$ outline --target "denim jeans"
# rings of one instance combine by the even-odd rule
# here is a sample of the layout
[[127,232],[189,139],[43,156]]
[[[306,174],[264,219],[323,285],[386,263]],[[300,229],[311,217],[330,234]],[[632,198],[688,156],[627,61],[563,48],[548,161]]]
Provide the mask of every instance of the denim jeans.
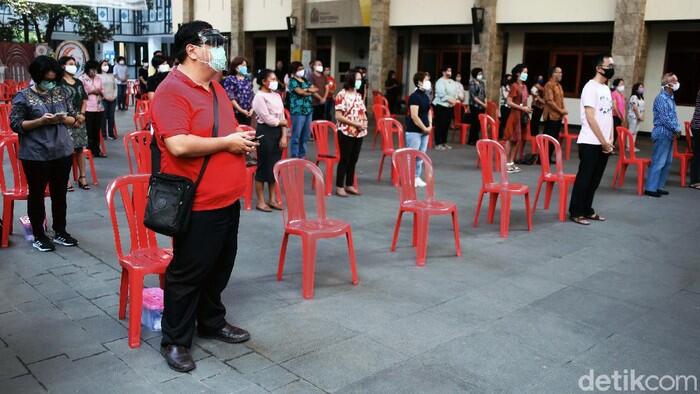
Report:
[[660,137],[654,141],[652,159],[647,177],[645,190],[654,192],[664,187],[668,177],[672,161],[672,152],[673,140],[664,137]]
[[292,134],[290,146],[290,157],[295,158],[302,158],[306,156],[306,144],[309,138],[311,129],[312,113],[305,115],[291,115],[292,125]]
[[[405,132],[406,147],[411,148],[418,150],[422,152],[426,152],[427,148],[429,135],[428,134],[412,132]],[[420,177],[422,174],[422,166],[423,162],[420,158],[416,162],[416,176]]]

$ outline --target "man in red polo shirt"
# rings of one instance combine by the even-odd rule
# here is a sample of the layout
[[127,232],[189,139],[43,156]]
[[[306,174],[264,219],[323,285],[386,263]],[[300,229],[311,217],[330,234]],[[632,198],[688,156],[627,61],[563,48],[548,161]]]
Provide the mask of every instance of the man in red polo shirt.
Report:
[[[152,108],[155,135],[161,155],[160,172],[188,177],[194,181],[200,172],[205,156],[211,157],[195,195],[190,224],[186,233],[173,237],[173,258],[165,274],[164,304],[161,352],[170,367],[178,372],[188,372],[196,367],[189,351],[196,326],[198,335],[231,343],[243,342],[251,338],[247,331],[229,324],[225,320],[226,309],[221,301],[221,294],[227,285],[236,258],[240,205],[238,201],[245,189],[245,153],[254,149],[253,134],[237,132],[237,123],[225,89],[215,80],[215,75],[226,67],[225,40],[210,24],[200,21],[182,24],[175,36],[176,55],[180,65],[167,76],[156,91]],[[213,136],[215,94],[218,102],[218,138]]]

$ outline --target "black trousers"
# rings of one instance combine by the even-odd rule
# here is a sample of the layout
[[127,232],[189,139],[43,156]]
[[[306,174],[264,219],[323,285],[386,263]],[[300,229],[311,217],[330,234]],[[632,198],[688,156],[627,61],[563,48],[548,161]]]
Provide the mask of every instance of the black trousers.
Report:
[[540,107],[533,106],[533,110],[532,114],[530,128],[531,126],[531,135],[534,136],[538,134],[539,134],[539,127],[541,123],[541,119],[543,112],[543,108],[538,108]]
[[101,132],[104,138],[108,136],[114,138],[115,138],[116,134],[115,132],[116,128],[115,119],[115,110],[117,106],[117,101],[113,101],[103,100],[104,113],[103,120],[101,126]]
[[327,120],[325,114],[326,116],[326,105],[325,103],[323,104],[313,105],[313,114],[312,119],[315,120]]
[[126,108],[126,89],[127,85],[125,84],[117,84],[117,97],[118,109],[121,110],[125,110]]
[[483,108],[478,107],[474,106],[470,106],[470,111],[471,115],[470,122],[470,128],[468,142],[469,145],[475,145],[478,140],[479,140],[481,131],[480,127],[480,123],[478,117],[478,115],[485,112]]
[[251,126],[251,118],[247,116],[242,113],[236,112],[235,117],[239,124]]
[[91,151],[94,156],[98,156],[102,154],[100,150],[100,135],[99,135],[103,117],[103,112],[85,112],[86,122],[86,126],[88,141],[88,147]]
[[340,153],[340,158],[337,169],[336,180],[336,186],[339,187],[352,186],[354,182],[356,164],[358,160],[361,149],[363,138],[350,137],[340,132],[338,134]]
[[617,145],[617,127],[622,125],[622,119],[615,116],[613,116],[614,127],[613,130],[613,136],[614,140],[612,144]]
[[164,308],[162,320],[162,345],[179,345],[191,348],[196,323],[199,330],[209,333],[223,328],[226,323],[225,319],[226,309],[221,301],[221,294],[227,285],[236,259],[240,205],[238,201],[227,207],[214,210],[192,212],[190,226],[185,234],[173,238],[173,258],[165,273]]
[[67,207],[66,198],[68,177],[72,164],[72,156],[48,161],[21,160],[26,175],[28,186],[28,195],[27,210],[35,238],[46,237],[43,225],[46,215],[44,200],[46,187],[48,183],[51,198],[52,216],[52,227],[55,232],[66,232],[66,215]]
[[[544,134],[551,136],[558,141],[562,125],[562,120],[550,120],[545,120]],[[553,147],[550,151],[550,162],[552,158],[554,153]]]
[[693,136],[692,139],[692,147],[694,154],[694,156],[690,166],[690,184],[700,183],[700,129],[692,129]]
[[434,105],[435,117],[434,121],[435,131],[435,146],[441,145],[447,143],[447,137],[448,131],[453,115],[453,110],[451,107],[447,107],[440,105]]
[[499,135],[499,139],[502,139],[504,135],[504,131],[510,112],[510,108],[506,106],[501,106],[500,108],[500,112]]
[[609,154],[603,153],[601,145],[583,144],[578,144],[580,162],[572,192],[569,209],[569,214],[573,217],[593,215],[595,212],[592,207],[594,196],[599,185],[605,170],[609,156]]

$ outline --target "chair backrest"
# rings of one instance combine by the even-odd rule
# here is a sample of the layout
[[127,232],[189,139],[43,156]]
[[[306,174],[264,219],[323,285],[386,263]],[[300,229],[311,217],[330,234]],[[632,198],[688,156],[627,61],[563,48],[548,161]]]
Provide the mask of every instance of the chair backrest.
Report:
[[619,151],[620,158],[623,162],[630,161],[634,161],[636,158],[634,137],[628,129],[619,125],[616,129],[618,135]]
[[[152,134],[148,131],[142,130],[140,131],[135,131],[125,135],[123,140],[130,174],[151,174],[151,152],[150,147],[152,140]],[[134,161],[136,165],[135,170],[133,165]]]
[[403,125],[398,121],[390,117],[387,117],[380,119],[380,132],[382,140],[382,150],[385,151],[395,150],[394,141],[394,133],[398,134],[398,148],[402,148],[405,146],[404,141],[404,134]]
[[392,155],[392,166],[396,169],[398,176],[398,183],[396,186],[398,190],[400,203],[413,200],[417,200],[417,194],[415,185],[416,169],[416,161],[420,158],[423,162],[423,178],[426,184],[425,192],[427,200],[434,200],[434,179],[432,161],[426,153],[412,148],[403,148],[395,151]]
[[150,112],[135,112],[133,119],[134,123],[135,130],[149,130],[150,126],[151,120]]
[[478,117],[480,125],[481,131],[481,139],[487,139],[498,140],[498,126],[496,120],[488,114],[479,114]]
[[686,149],[685,153],[693,153],[693,148],[692,139],[693,135],[690,121],[686,121],[684,122],[685,130]]
[[304,178],[307,171],[311,173],[313,183],[315,187],[316,207],[317,218],[321,220],[326,219],[325,198],[325,189],[323,175],[319,167],[307,160],[295,158],[291,158],[282,160],[276,163],[273,169],[275,180],[280,187],[283,203],[283,222],[285,226],[296,221],[302,221],[307,219],[304,197]]
[[21,162],[18,157],[19,149],[19,139],[16,133],[0,135],[0,189],[3,193],[7,192],[10,188],[8,181],[5,177],[3,166],[5,165],[5,158],[6,156],[12,176],[12,189],[17,193],[24,193],[28,192],[28,186],[25,174]]
[[390,111],[389,111],[388,107],[381,104],[375,102],[375,104],[373,104],[373,110],[375,122],[375,124],[379,129],[379,126],[380,120],[386,117],[391,117]]
[[112,224],[115,241],[115,247],[118,258],[122,258],[124,254],[120,233],[120,229],[116,206],[117,194],[120,197],[124,210],[123,210],[128,226],[130,241],[128,252],[142,248],[157,247],[157,242],[155,233],[144,226],[143,222],[149,186],[150,174],[136,174],[130,175],[120,176],[110,183],[106,189],[105,196]]
[[462,116],[464,112],[464,107],[462,103],[461,102],[457,102],[453,107],[453,119],[455,127],[460,127],[462,123]]
[[494,176],[494,164],[497,163],[495,167],[500,169],[500,184],[508,184],[508,178],[506,170],[506,161],[505,150],[501,144],[494,140],[488,139],[477,140],[477,152],[479,157],[482,176],[482,185],[496,182]]
[[385,96],[381,95],[374,96],[375,102],[387,108],[389,108],[389,103]]
[[[326,156],[326,157],[334,155],[339,158],[340,152],[336,125],[332,122],[324,120],[318,120],[316,121],[312,121],[311,125],[312,133],[316,142],[317,152],[317,156]],[[331,144],[333,150],[331,152]]]
[[136,101],[135,109],[135,113],[150,113],[150,103],[148,100],[138,99]]
[[12,131],[10,127],[10,114],[12,106],[10,103],[0,103],[0,133],[8,133]]
[[498,118],[498,104],[494,101],[488,100],[487,103],[486,113],[490,116],[495,119]]
[[563,174],[563,165],[561,145],[556,139],[549,135],[544,134],[540,134],[535,137],[537,145],[541,167],[541,173],[544,174],[552,173],[549,159],[551,146],[554,146],[556,162],[555,166],[556,174]]

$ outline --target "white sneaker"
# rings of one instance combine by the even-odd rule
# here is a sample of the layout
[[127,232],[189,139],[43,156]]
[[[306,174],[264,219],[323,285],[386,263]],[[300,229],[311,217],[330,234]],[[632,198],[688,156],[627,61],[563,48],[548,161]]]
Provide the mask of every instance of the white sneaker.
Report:
[[451,150],[452,148],[451,146],[447,144],[443,144],[444,148],[449,149],[447,150]]
[[426,187],[428,185],[419,177],[415,177],[414,183],[415,185],[415,187],[420,188]]
[[636,153],[640,152],[640,149],[638,148],[636,148],[634,149],[635,153]]
[[435,145],[435,150],[441,150],[439,151],[445,150],[447,149],[443,146],[445,145],[437,145],[436,147]]

